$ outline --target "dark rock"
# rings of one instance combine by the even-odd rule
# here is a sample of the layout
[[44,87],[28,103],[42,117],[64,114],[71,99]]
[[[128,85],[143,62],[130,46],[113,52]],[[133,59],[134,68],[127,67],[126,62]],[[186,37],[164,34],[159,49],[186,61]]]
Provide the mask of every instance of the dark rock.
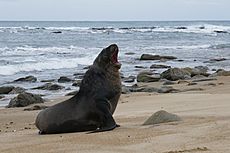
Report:
[[35,105],[29,108],[25,108],[24,111],[28,111],[41,110],[48,108],[48,106],[42,105]]
[[135,66],[135,68],[143,69],[147,67],[141,66]]
[[64,96],[71,96],[75,95],[80,91],[76,90],[78,91],[73,91],[69,93],[68,93]]
[[160,69],[171,68],[171,66],[163,65],[154,64],[149,67],[152,69]]
[[161,75],[154,74],[150,72],[140,72],[137,76],[137,82],[155,82],[159,81],[161,77],[159,76]]
[[11,86],[3,86],[1,87],[0,88],[0,94],[7,94],[11,92],[15,87]]
[[8,94],[18,94],[22,93],[26,91],[26,89],[20,87],[16,87]]
[[191,82],[198,82],[209,81],[213,81],[218,79],[215,78],[203,78],[199,79],[196,79]]
[[80,87],[82,80],[78,80],[74,81],[75,82],[71,85],[74,86]]
[[218,62],[228,60],[225,58],[216,58],[214,59],[210,59],[210,61]]
[[156,55],[146,54],[142,54],[140,60],[165,60],[163,59],[168,60],[178,59],[176,57],[172,56],[164,56]]
[[227,31],[219,30],[214,30],[214,32],[219,33],[224,33],[222,34],[229,33]]
[[176,27],[176,29],[181,30],[187,29],[187,27]]
[[181,79],[184,80],[182,79],[190,78],[191,74],[187,71],[179,68],[171,68],[167,70],[162,73],[161,74],[161,78],[169,80],[174,81]]
[[5,97],[0,95],[0,99],[1,99]]
[[55,31],[51,33],[57,34],[61,34],[63,32],[61,31]]
[[14,80],[14,82],[36,82],[37,80],[37,78],[33,76],[28,76],[24,77]]
[[134,76],[130,76],[126,78],[123,78],[123,82],[127,83],[131,83],[135,81],[136,77]]
[[43,103],[44,101],[41,97],[41,96],[29,93],[24,92],[24,93],[19,94],[18,96],[12,99],[11,100],[8,106],[7,106],[8,108],[15,107],[24,107],[30,105],[30,104]]
[[125,53],[125,55],[134,55],[136,53],[132,52],[129,52]]
[[199,29],[206,29],[204,28],[206,27],[203,26],[199,27]]
[[47,79],[49,80],[41,80],[41,82],[54,82],[56,80],[52,79]]
[[61,76],[58,80],[59,83],[64,83],[73,81],[73,80],[67,77],[63,76]]
[[181,121],[182,119],[178,116],[174,114],[169,113],[163,110],[159,111],[155,113],[145,121],[143,125],[152,125],[157,124],[170,122]]
[[211,59],[208,61],[203,62],[205,63],[212,63],[219,62],[227,60],[226,58],[216,58],[215,59]]
[[47,83],[46,84],[35,88],[31,88],[34,89],[47,90],[59,90],[64,88],[64,87],[57,84]]

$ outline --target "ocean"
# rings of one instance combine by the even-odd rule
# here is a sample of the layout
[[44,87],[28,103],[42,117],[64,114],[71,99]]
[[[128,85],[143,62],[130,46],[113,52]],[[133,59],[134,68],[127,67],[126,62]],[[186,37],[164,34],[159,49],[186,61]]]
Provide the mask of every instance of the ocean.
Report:
[[[64,86],[70,90],[52,91],[36,91],[30,89],[43,84],[39,81],[35,83],[12,83],[13,80],[30,75],[36,76],[38,80],[51,79],[57,79],[61,76],[67,76],[74,79],[73,73],[81,73],[85,71],[83,68],[93,63],[94,59],[101,50],[111,44],[115,43],[120,47],[119,60],[122,64],[121,72],[126,76],[135,75],[141,70],[134,67],[141,66],[148,68],[153,64],[162,64],[161,61],[142,61],[138,60],[143,53],[163,55],[169,55],[176,56],[179,60],[167,61],[162,63],[173,67],[185,67],[208,66],[210,70],[215,69],[223,69],[230,70],[230,21],[191,21],[171,22],[138,21],[106,22],[107,21],[93,22],[80,21],[72,22],[48,22],[6,21],[0,21],[0,86],[10,85],[22,87],[27,89],[31,92],[43,94],[49,98],[53,96],[62,95],[72,90],[76,90],[76,88],[71,86],[71,83],[66,83]],[[0,101],[0,105],[6,105],[13,96],[7,96]],[[225,58],[226,60],[218,62],[206,62],[216,58]],[[158,70],[159,73],[165,69]]]

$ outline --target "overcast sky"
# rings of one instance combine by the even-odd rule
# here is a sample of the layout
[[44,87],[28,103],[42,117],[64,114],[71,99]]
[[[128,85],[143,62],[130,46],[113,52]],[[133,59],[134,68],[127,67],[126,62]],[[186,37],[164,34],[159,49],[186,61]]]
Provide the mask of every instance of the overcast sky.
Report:
[[53,20],[57,21],[60,20],[64,21],[68,20],[75,21],[81,20],[86,21],[91,20],[89,21],[96,20],[105,21],[110,20],[114,21],[119,20],[148,20],[153,21],[158,20],[162,21],[167,20],[230,20],[230,0],[0,0],[0,20],[9,20],[7,21],[16,20]]

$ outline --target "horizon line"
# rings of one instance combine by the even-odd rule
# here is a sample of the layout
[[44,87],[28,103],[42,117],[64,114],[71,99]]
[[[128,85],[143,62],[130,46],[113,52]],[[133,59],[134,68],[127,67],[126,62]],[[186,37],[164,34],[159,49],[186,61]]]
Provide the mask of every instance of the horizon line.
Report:
[[200,20],[202,19],[195,19],[193,20],[0,20],[0,22],[200,22],[204,21],[208,22],[212,21],[210,22],[221,21],[230,21],[230,19],[211,19],[213,20],[205,19]]

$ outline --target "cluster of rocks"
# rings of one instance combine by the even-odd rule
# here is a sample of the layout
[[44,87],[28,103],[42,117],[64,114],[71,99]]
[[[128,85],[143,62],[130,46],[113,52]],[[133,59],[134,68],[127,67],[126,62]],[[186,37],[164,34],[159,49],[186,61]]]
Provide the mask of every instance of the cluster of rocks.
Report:
[[[26,92],[26,89],[20,87],[8,86],[4,86],[0,87],[0,99],[4,98],[5,96],[3,95],[12,94],[17,94],[17,96],[11,99],[8,106],[6,106],[7,108],[16,107],[24,107],[33,104],[44,103],[44,100],[41,95],[34,94]],[[53,83],[57,80],[53,79],[48,79],[50,80],[43,80],[39,81],[45,83],[46,84],[36,87],[30,89],[34,90],[49,90],[51,91],[64,89],[65,87],[56,83]],[[14,83],[27,82],[34,83],[38,81],[38,80],[36,77],[32,76],[28,76],[20,78],[19,78],[9,83]],[[80,85],[80,81],[78,80],[74,80],[64,76],[62,76],[56,81],[59,83],[65,83],[70,82],[74,83],[71,85],[75,86],[79,86]],[[36,105],[29,109],[34,110],[39,109],[43,109],[46,107],[40,107],[40,105]],[[76,94],[76,90],[75,92],[68,94],[71,95]]]

